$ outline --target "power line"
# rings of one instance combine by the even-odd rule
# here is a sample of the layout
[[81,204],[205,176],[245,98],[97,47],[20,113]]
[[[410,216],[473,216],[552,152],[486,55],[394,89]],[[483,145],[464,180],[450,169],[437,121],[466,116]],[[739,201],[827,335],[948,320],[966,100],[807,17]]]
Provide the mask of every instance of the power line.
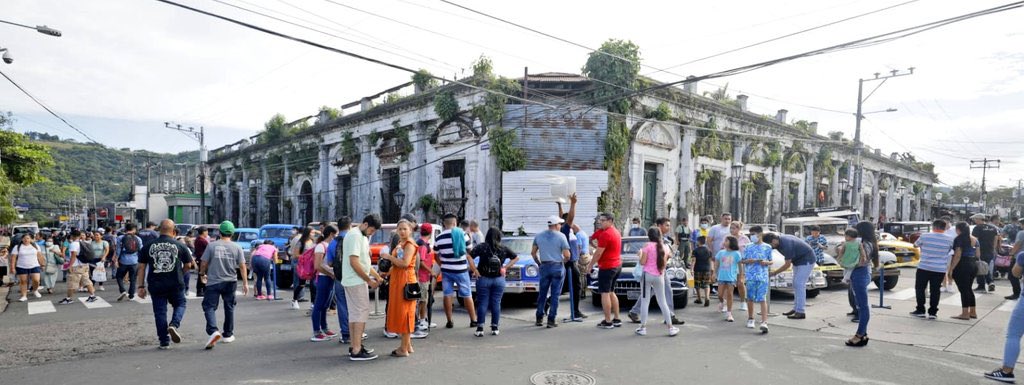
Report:
[[21,86],[5,73],[0,70],[0,74],[5,78],[13,85],[37,104],[49,113],[80,134],[92,142],[92,143],[99,144],[99,143],[84,132],[73,125],[64,118],[55,112]]

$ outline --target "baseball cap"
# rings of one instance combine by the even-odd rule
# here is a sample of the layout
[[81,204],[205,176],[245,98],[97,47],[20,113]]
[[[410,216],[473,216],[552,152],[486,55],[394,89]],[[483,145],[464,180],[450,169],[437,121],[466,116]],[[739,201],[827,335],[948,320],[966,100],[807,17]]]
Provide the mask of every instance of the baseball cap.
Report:
[[970,219],[976,219],[987,220],[988,218],[988,216],[986,214],[978,213],[971,216]]
[[225,235],[231,235],[235,232],[235,228],[234,224],[230,221],[224,221],[219,225],[219,230],[220,234]]
[[560,217],[556,215],[553,215],[548,218],[547,223],[548,225],[552,225],[561,224],[565,222]]
[[428,235],[432,233],[433,227],[430,223],[424,223],[419,226],[421,235]]

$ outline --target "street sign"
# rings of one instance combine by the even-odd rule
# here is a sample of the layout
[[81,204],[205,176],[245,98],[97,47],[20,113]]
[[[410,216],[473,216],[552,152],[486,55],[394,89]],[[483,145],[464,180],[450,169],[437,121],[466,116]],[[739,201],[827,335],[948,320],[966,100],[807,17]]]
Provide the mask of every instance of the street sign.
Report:
[[116,215],[115,218],[115,220],[119,222],[123,221],[123,216],[121,215]]

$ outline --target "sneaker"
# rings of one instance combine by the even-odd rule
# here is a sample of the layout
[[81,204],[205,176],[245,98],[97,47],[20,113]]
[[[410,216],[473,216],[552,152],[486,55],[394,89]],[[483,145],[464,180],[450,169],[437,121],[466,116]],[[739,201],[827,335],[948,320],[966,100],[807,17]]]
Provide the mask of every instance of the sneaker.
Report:
[[734,322],[734,319],[731,313],[729,314],[728,314],[725,320],[728,322]]
[[205,346],[205,349],[208,350],[213,349],[217,342],[219,342],[222,337],[222,336],[221,332],[217,331],[216,331],[212,334],[211,334]]
[[616,318],[617,319],[613,319],[612,324],[615,327],[622,327],[622,322],[621,320]]
[[94,295],[90,296],[89,296],[86,301],[87,302],[91,303],[97,301],[98,299],[99,298]]
[[634,323],[639,323],[640,321],[638,314],[631,312],[630,311],[627,315],[631,322]]
[[979,286],[975,287],[974,291],[983,292],[987,291],[985,290],[987,289],[983,286]]
[[36,298],[40,298],[42,297],[41,292],[40,294],[38,290],[34,290],[36,291],[33,291],[33,296]]
[[537,316],[535,322],[535,326],[543,326],[543,316]]
[[262,295],[258,295],[254,298],[257,300],[265,300],[266,298],[266,296]]
[[393,333],[389,332],[386,330],[384,330],[383,333],[384,337],[390,339],[394,339],[399,337],[400,336],[396,333]]
[[681,330],[677,327],[673,326],[669,328],[668,333],[669,336],[672,337],[677,336],[680,331]]
[[1017,300],[1019,299],[1019,295],[1011,295],[1009,296],[1005,296],[1004,299],[1009,300]]
[[117,299],[117,302],[121,302],[125,300],[128,296],[128,293],[126,292],[122,292]]
[[647,332],[645,327],[641,326],[642,327],[638,327],[635,331],[635,334],[642,336],[646,336]]
[[935,320],[937,317],[937,315],[935,314],[928,314],[927,317],[928,320]]
[[598,329],[599,328],[608,329],[612,329],[614,328],[614,324],[612,323],[610,323],[604,320],[603,320],[597,324]]
[[350,353],[349,359],[353,361],[367,361],[376,359],[378,356],[364,348],[363,348],[357,353]]
[[724,303],[719,303],[719,312],[725,313],[726,312],[725,305]]
[[69,297],[61,300],[58,304],[60,304],[64,305],[73,303],[73,300]]
[[483,337],[484,334],[483,329],[484,328],[479,327],[475,330],[474,335],[474,336],[479,337]]
[[742,311],[746,311],[748,310],[746,302],[741,302],[740,305],[739,310]]
[[168,329],[168,334],[169,334],[172,341],[172,342],[176,343],[180,343],[181,341],[181,337],[175,326],[169,326]]
[[749,328],[753,329],[755,326],[755,321],[752,319],[748,319],[747,324],[746,322],[746,327]]
[[1004,373],[1001,369],[997,369],[991,372],[984,373],[984,377],[990,379],[1006,383],[1015,383],[1015,378],[1013,373]]
[[414,339],[423,339],[428,337],[429,333],[426,332],[421,330],[418,330],[411,334],[411,338]]
[[29,299],[25,296],[21,296],[18,300],[20,302],[25,302]]
[[160,350],[169,350],[171,348],[170,345],[162,345],[162,344],[158,346],[159,351]]
[[759,327],[762,334],[766,334],[770,331],[769,330],[767,322],[762,322]]
[[[105,291],[105,290],[104,286],[100,285],[99,286],[99,291]],[[993,289],[990,289],[994,291],[994,286],[993,284],[992,287]]]
[[133,300],[135,299],[135,295],[131,295],[131,293],[128,297],[129,300]]
[[326,334],[320,333],[318,333],[313,335],[310,339],[310,341],[315,342],[320,342],[329,340],[330,338],[325,335]]
[[235,336],[233,335],[228,337],[223,337],[222,340],[223,343],[231,343],[235,341]]
[[[996,286],[993,284],[989,284],[988,289],[988,291],[993,292],[995,291]],[[102,287],[101,288],[102,290]]]
[[424,331],[428,330],[427,320],[421,320],[421,321],[417,323],[417,329],[423,331]]
[[293,300],[290,307],[293,310],[300,310],[300,308],[298,302]]
[[500,333],[499,329],[496,327],[492,327],[491,331],[491,335],[494,336],[498,336]]
[[679,319],[673,314],[671,317],[671,321],[672,325],[684,325],[685,323],[686,322],[680,319]]
[[334,332],[329,330],[325,330],[324,332],[323,330],[323,334],[329,338],[332,339],[338,336],[338,334]]
[[908,313],[912,316],[919,318],[926,318],[926,314],[924,311],[916,310],[915,311]]
[[[367,353],[372,354],[376,351],[375,350],[371,348],[368,348],[364,345],[362,349]],[[352,349],[353,348],[349,347],[348,351],[351,356],[352,350]]]
[[703,304],[703,307],[709,307],[711,302],[710,300],[705,300]]

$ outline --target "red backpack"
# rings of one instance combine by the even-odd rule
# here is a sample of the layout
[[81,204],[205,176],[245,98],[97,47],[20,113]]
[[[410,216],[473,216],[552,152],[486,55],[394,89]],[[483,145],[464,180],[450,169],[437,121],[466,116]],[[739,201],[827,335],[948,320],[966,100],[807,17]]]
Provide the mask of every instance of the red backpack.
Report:
[[315,257],[314,254],[316,247],[312,247],[312,248],[305,250],[298,259],[298,263],[296,269],[299,279],[304,280],[310,280],[314,278],[316,271],[314,264]]

